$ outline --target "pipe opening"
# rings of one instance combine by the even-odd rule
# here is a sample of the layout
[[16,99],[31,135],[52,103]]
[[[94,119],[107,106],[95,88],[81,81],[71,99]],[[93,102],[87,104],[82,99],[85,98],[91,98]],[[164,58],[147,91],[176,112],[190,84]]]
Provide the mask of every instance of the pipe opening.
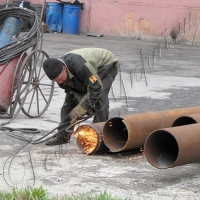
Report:
[[120,150],[126,145],[128,138],[128,131],[125,124],[124,125],[123,120],[124,119],[116,117],[118,118],[113,118],[107,121],[104,126],[103,133],[103,140],[105,144],[112,152],[116,152]]
[[166,131],[162,130],[158,130],[158,131],[153,132],[147,139],[145,143],[145,149],[144,147],[145,155],[150,164],[158,168],[169,168],[176,160],[178,156],[178,152],[179,150],[178,145],[176,140],[171,134]]
[[96,150],[99,144],[99,137],[98,130],[95,130],[95,128],[88,125],[82,125],[78,127],[74,133],[75,139],[76,137],[76,142],[78,146],[84,153],[91,154]]
[[172,123],[172,127],[181,126],[185,125],[194,124],[198,122],[192,118],[188,116],[184,116],[182,117],[181,117],[175,120],[173,124]]

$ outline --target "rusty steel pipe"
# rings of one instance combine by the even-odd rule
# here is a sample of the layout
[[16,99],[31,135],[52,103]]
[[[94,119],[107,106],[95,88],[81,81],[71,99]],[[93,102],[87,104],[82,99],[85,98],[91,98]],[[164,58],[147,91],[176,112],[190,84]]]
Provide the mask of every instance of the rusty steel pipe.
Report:
[[133,114],[120,117],[115,117],[108,120],[105,124],[103,130],[103,140],[105,144],[110,150],[112,152],[116,152],[128,150],[135,149],[143,147],[146,139],[150,133],[158,129],[171,127],[174,121],[179,117],[184,115],[195,114],[200,113],[200,107],[190,107],[188,108],[184,108],[152,112]]
[[[103,129],[105,122],[99,122],[101,123],[97,123],[87,124],[79,125],[77,129],[74,132],[74,134],[76,138],[76,142],[78,146],[81,150],[83,150],[89,155],[101,153],[110,151],[109,150],[108,148],[104,143],[102,138],[103,130]],[[83,129],[85,129],[86,133],[85,132],[85,137],[86,138],[82,137],[82,140],[79,140],[78,136],[77,138],[77,134],[81,134],[78,132]],[[90,128],[90,130],[92,129],[95,134],[95,138],[93,137],[88,137],[87,132]],[[88,147],[87,147],[89,142],[91,144],[89,144],[92,148],[92,149],[89,150]],[[96,140],[95,143],[96,141],[95,145],[91,145],[94,141],[95,140]],[[85,140],[87,140],[87,142],[82,141]],[[91,142],[90,140],[91,138]]]
[[173,127],[157,130],[151,133],[146,140],[144,147],[144,151],[147,161],[153,166],[157,168],[163,169],[170,168],[182,165],[196,162],[200,161],[200,123],[188,125]]
[[200,123],[200,114],[194,114],[190,115],[182,116],[178,118],[173,122],[172,127],[187,125],[191,124]]

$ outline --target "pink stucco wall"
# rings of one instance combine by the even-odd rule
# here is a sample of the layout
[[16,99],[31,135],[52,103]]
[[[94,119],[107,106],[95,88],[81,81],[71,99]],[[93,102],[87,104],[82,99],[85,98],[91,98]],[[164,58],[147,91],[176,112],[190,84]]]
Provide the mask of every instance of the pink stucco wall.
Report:
[[[79,31],[85,33],[90,32],[90,33],[116,36],[131,37],[137,37],[149,40],[152,40],[163,36],[170,37],[170,33],[173,29],[180,38],[187,40],[195,39],[200,41],[200,35],[198,29],[198,25],[200,13],[200,0],[167,0],[111,0],[79,0],[80,2],[85,4],[84,8],[81,12],[80,19]],[[42,4],[44,0],[28,0],[33,4]],[[48,0],[48,2],[59,2],[54,0]],[[7,0],[0,0],[1,3],[5,3]]]
[[200,8],[200,0],[167,0],[169,1],[161,0],[127,0],[117,0],[119,1],[111,0],[84,0],[85,4],[85,9],[82,11],[81,16],[80,31],[86,32],[88,31],[94,33],[101,33],[107,35],[113,35],[131,37],[137,37],[149,39],[153,39],[156,37],[160,37],[162,33],[170,36],[170,31],[174,29],[176,33],[180,24],[181,32],[194,32],[196,26],[198,21]]

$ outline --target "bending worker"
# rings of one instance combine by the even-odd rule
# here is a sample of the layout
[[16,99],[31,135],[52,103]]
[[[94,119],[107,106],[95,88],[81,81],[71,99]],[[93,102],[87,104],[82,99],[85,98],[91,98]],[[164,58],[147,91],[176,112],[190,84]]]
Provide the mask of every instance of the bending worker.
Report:
[[70,52],[58,59],[53,58],[49,58],[43,62],[43,68],[47,76],[53,81],[57,82],[59,87],[65,90],[66,95],[64,103],[61,109],[61,121],[58,127],[58,132],[56,137],[52,138],[46,142],[46,145],[57,145],[70,142],[73,127],[68,131],[65,130],[66,127],[87,115],[94,115],[93,123],[101,122],[105,122],[109,117],[109,101],[108,96],[110,88],[118,72],[119,63],[117,59],[113,53],[105,49],[99,48],[84,48],[80,49],[77,49]]

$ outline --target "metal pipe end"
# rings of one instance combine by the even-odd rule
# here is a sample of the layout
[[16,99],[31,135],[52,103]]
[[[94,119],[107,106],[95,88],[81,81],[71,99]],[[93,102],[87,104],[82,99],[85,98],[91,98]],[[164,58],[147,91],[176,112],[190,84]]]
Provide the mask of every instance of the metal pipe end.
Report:
[[198,122],[193,118],[190,116],[183,116],[178,118],[173,122],[172,127],[187,125],[192,124],[194,124]]
[[74,133],[75,139],[76,137],[76,142],[80,150],[81,150],[85,153],[89,155],[96,153],[100,148],[100,146],[102,147],[101,141],[102,143],[101,131],[93,125],[92,124],[90,125],[80,125],[76,130]]
[[117,117],[116,117],[108,120],[105,124],[103,130],[103,140],[105,144],[110,150],[112,152],[118,152],[122,150],[125,147],[128,140],[128,131],[126,126],[123,121],[123,118]]
[[144,147],[144,153],[148,162],[153,166],[157,168],[163,169],[171,167],[174,164],[178,157],[179,149],[178,144],[176,140],[173,135],[172,135],[168,132],[165,130],[158,130],[151,133],[146,140]]

